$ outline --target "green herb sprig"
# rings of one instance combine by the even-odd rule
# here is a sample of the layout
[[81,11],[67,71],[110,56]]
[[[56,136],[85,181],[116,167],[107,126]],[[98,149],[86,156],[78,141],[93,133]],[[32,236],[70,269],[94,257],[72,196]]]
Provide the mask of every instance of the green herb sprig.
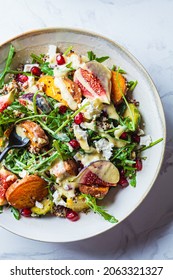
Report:
[[81,195],[85,200],[86,204],[96,213],[97,213],[103,217],[103,218],[111,223],[117,223],[118,221],[115,217],[107,213],[107,212],[104,207],[100,206],[98,206],[96,202],[96,198],[92,197],[91,195],[85,194],[81,194]]

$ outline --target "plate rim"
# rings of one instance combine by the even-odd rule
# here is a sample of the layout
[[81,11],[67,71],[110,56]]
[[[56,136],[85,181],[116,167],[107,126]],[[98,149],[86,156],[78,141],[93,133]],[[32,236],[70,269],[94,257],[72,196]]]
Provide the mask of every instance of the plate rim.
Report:
[[117,47],[131,59],[143,73],[152,89],[158,105],[158,110],[160,118],[162,124],[163,132],[162,151],[155,175],[149,185],[145,192],[134,208],[117,224],[113,224],[109,227],[93,235],[87,237],[83,237],[71,240],[64,240],[59,241],[51,240],[45,240],[32,237],[22,234],[15,232],[1,224],[0,220],[0,227],[18,236],[35,241],[53,243],[66,243],[75,242],[88,239],[99,235],[111,229],[116,226],[118,226],[136,210],[146,197],[154,184],[159,174],[164,158],[166,147],[166,121],[162,101],[156,86],[150,75],[145,68],[135,56],[125,47],[113,40],[107,37],[96,32],[90,31],[86,29],[79,28],[61,27],[45,27],[47,28],[42,28],[30,30],[17,35],[11,38],[0,44],[0,52],[2,47],[4,48],[12,42],[19,39],[23,39],[29,36],[37,35],[45,33],[62,32],[71,32],[79,34],[88,35],[88,36],[97,37],[102,40],[106,41],[117,48]]

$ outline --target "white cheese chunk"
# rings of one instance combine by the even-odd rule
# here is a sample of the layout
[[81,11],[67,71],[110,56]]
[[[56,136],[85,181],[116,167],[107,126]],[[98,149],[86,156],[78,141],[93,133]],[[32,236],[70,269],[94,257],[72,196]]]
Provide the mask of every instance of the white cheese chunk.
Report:
[[47,55],[48,57],[47,61],[52,64],[56,64],[56,51],[57,47],[54,45],[49,45],[48,51]]
[[94,142],[95,146],[97,151],[100,152],[102,152],[103,155],[106,160],[109,160],[112,155],[112,149],[114,146],[114,144],[109,142],[109,141],[103,138],[99,139],[101,140],[95,141]]
[[152,140],[151,136],[149,135],[144,135],[146,136],[141,136],[140,139],[140,145],[143,146],[143,145],[147,146],[151,144]]
[[36,207],[40,209],[43,209],[44,205],[43,207],[43,204],[37,201],[36,200],[35,205]]

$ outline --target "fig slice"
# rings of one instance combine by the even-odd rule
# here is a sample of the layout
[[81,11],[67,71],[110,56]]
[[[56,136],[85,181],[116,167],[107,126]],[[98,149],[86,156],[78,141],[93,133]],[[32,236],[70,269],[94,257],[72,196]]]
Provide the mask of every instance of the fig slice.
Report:
[[93,185],[98,185],[106,187],[116,186],[120,176],[119,177],[119,172],[117,168],[110,162],[105,160],[100,160],[92,163],[82,170],[78,175],[75,180],[77,183],[90,186]]
[[23,178],[24,179],[18,180],[9,187],[6,192],[6,198],[9,204],[18,209],[29,208],[33,207],[34,206],[36,201],[42,201],[44,197],[48,196],[48,189],[46,188],[47,184],[43,179],[36,175],[28,175]]
[[81,89],[83,96],[84,96],[92,100],[96,99],[96,98],[100,99],[102,103],[110,104],[110,100],[111,82],[111,71],[106,67],[100,63],[99,63],[95,61],[91,61],[91,62],[86,63],[85,68],[80,68],[74,72],[74,82],[76,82]]

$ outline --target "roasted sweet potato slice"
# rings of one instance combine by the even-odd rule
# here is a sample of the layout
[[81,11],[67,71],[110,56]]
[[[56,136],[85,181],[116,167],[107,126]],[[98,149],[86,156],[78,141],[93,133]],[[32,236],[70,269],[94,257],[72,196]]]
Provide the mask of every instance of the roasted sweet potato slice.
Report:
[[86,194],[90,194],[92,196],[96,198],[104,198],[107,193],[108,193],[109,189],[109,187],[100,186],[90,185],[92,186],[84,185],[81,184],[79,187],[79,189],[82,193]]
[[24,179],[18,180],[10,186],[6,192],[6,198],[9,204],[18,209],[26,208],[30,208],[34,206],[36,201],[42,201],[44,197],[48,196],[48,189],[46,188],[47,184],[43,179],[36,175],[28,175],[23,178]]
[[[31,152],[35,152],[33,153],[39,152],[40,149],[49,143],[48,137],[47,136],[42,128],[37,124],[36,123],[29,120],[25,121],[24,121],[17,125],[16,130],[18,134],[22,137],[24,136],[30,139],[30,148]],[[23,130],[22,132],[20,129],[20,128]]]
[[123,95],[125,95],[127,90],[127,83],[125,77],[120,73],[116,71],[112,71],[112,76],[111,80],[112,84],[111,97],[111,99],[115,105],[120,104],[123,98]]

